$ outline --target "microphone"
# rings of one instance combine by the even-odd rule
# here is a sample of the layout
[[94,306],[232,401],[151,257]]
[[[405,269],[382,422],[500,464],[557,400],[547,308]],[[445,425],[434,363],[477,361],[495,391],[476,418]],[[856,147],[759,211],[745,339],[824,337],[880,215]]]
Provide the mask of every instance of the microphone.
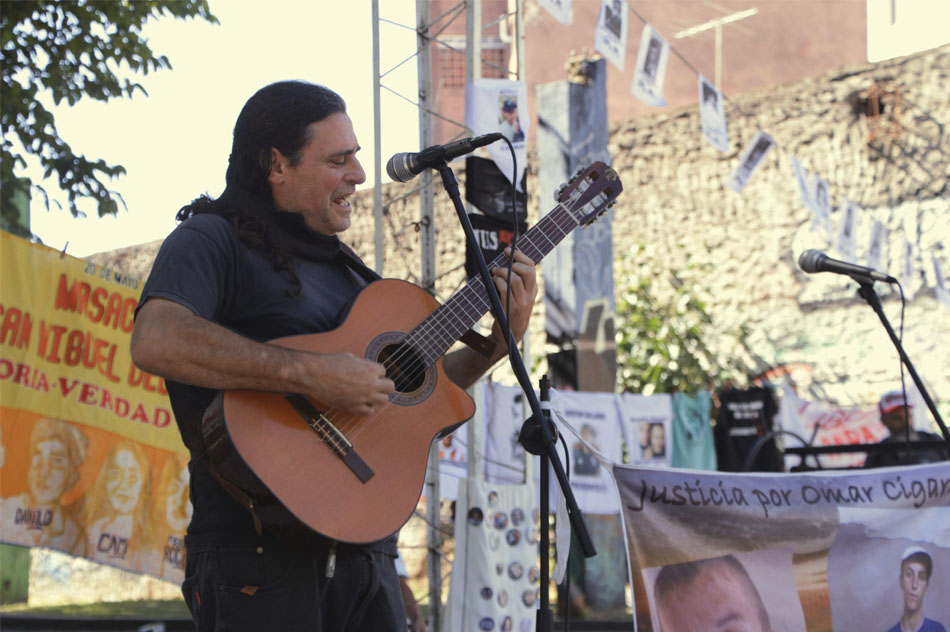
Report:
[[392,180],[400,182],[407,182],[427,168],[435,166],[471,152],[478,148],[482,147],[504,138],[502,133],[491,133],[473,138],[466,138],[443,145],[435,145],[418,152],[404,152],[393,155],[387,163],[387,173]]
[[889,283],[898,283],[895,278],[870,268],[834,259],[815,249],[810,249],[801,253],[798,262],[800,268],[806,273],[829,272],[851,276],[857,280],[879,281]]

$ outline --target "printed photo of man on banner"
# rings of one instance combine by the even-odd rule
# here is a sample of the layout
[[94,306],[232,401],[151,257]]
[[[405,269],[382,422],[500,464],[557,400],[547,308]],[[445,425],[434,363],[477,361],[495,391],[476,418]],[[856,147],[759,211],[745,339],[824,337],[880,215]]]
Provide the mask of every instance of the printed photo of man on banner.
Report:
[[643,27],[631,91],[633,95],[645,103],[655,107],[661,107],[666,105],[663,89],[667,65],[670,52],[670,47],[667,41],[648,23]]
[[835,244],[835,248],[843,260],[853,263],[857,263],[857,255],[856,234],[859,220],[860,206],[851,200],[846,199],[842,202],[839,212],[841,217]]
[[564,25],[570,25],[572,0],[539,0],[539,5],[546,10],[559,22]]
[[700,73],[698,78],[701,128],[705,137],[710,144],[720,152],[729,151],[729,142],[723,97],[719,90]]
[[737,193],[742,191],[754,172],[775,145],[775,141],[767,134],[760,129],[744,150],[740,158],[739,164],[725,184]]
[[595,31],[594,48],[621,71],[624,70],[626,51],[628,23],[627,19],[628,9],[626,0],[602,0],[602,4],[600,14]]
[[[525,141],[529,132],[530,115],[527,111],[527,97],[525,82],[500,79],[473,79],[468,82],[466,88],[466,124],[472,131],[474,136],[500,132],[509,140],[514,148],[517,161],[517,172],[514,176],[517,190],[522,191],[522,179],[524,172],[527,152]],[[513,166],[511,154],[507,143],[497,142],[486,147],[487,152],[510,184]]]

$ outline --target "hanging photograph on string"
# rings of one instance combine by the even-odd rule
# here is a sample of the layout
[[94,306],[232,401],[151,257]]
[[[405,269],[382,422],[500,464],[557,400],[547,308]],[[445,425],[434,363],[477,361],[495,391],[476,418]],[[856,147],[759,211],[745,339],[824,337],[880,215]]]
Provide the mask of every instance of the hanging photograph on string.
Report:
[[912,300],[916,291],[917,283],[916,272],[914,264],[915,255],[913,243],[905,239],[903,246],[902,266],[900,278],[900,282],[903,288],[905,297],[908,301]]
[[767,134],[759,130],[753,140],[745,148],[740,158],[739,164],[725,184],[736,192],[741,192],[754,172],[775,145],[775,141]]
[[841,218],[835,243],[835,248],[845,261],[852,263],[857,263],[856,246],[856,232],[858,220],[858,214],[860,210],[860,206],[850,200],[845,199],[840,207]]
[[595,50],[600,53],[620,70],[624,71],[627,37],[627,0],[603,0],[599,18],[595,32]]
[[823,233],[827,242],[830,244],[832,236],[831,203],[830,200],[830,188],[828,182],[822,179],[816,171],[813,178],[812,198],[814,218],[812,230]]
[[882,271],[883,247],[887,237],[888,230],[879,220],[875,220],[872,226],[867,257],[867,266],[875,270]]
[[631,91],[633,95],[650,106],[661,107],[666,105],[663,88],[670,51],[670,46],[660,34],[649,23],[644,26],[641,38]]
[[572,0],[539,0],[539,5],[555,18],[561,24],[566,25],[570,25],[571,9]]
[[[500,79],[473,79],[468,82],[466,89],[466,124],[475,136],[500,132],[510,141],[515,151],[518,171],[516,175],[517,190],[524,190],[521,184],[526,160],[526,139],[529,129],[530,115],[527,109],[528,102],[525,82]],[[512,157],[507,143],[499,141],[486,147],[487,152],[510,184],[512,180]]]
[[791,160],[803,205],[811,211],[813,219],[812,230],[814,230],[814,221],[817,217],[814,211],[814,202],[808,184],[808,172],[801,164],[795,156],[791,156]]
[[698,79],[701,128],[705,137],[710,144],[720,152],[726,152],[729,148],[729,142],[723,97],[719,90],[700,73]]
[[948,290],[941,263],[934,252],[931,256],[935,279],[935,294],[938,302],[950,309],[950,292]]

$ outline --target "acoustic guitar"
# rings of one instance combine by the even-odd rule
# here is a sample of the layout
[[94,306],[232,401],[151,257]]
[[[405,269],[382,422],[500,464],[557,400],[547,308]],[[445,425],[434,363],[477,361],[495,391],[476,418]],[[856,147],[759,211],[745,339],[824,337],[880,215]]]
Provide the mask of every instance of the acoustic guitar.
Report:
[[[397,531],[410,517],[423,490],[429,446],[439,432],[462,423],[474,414],[474,403],[467,393],[446,378],[440,358],[491,309],[482,278],[473,278],[442,306],[424,290],[407,282],[387,279],[368,284],[357,296],[341,326],[330,332],[292,336],[270,341],[284,347],[322,353],[348,352],[383,364],[396,386],[385,409],[370,416],[347,415],[301,395],[248,391],[226,391],[215,410],[210,409],[202,423],[205,463],[226,489],[252,512],[256,526],[305,546],[326,541],[312,536],[316,533],[333,540],[357,544],[378,541]],[[606,211],[623,189],[616,171],[598,161],[577,174],[557,192],[557,206],[520,238],[517,247],[537,263],[576,227],[590,223]],[[505,266],[506,260],[502,253],[488,267]]]

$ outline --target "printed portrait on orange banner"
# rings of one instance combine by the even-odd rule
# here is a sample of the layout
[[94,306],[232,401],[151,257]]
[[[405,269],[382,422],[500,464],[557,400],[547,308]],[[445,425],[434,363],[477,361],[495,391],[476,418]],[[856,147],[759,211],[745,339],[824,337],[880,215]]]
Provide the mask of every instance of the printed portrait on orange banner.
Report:
[[41,418],[33,424],[26,449],[17,448],[8,452],[4,443],[3,460],[5,465],[8,458],[25,463],[26,475],[26,490],[3,497],[1,510],[4,540],[28,546],[43,546],[68,551],[81,550],[83,543],[82,532],[72,511],[63,504],[63,496],[75,487],[80,477],[80,468],[86,457],[89,441],[79,428],[59,419]]

